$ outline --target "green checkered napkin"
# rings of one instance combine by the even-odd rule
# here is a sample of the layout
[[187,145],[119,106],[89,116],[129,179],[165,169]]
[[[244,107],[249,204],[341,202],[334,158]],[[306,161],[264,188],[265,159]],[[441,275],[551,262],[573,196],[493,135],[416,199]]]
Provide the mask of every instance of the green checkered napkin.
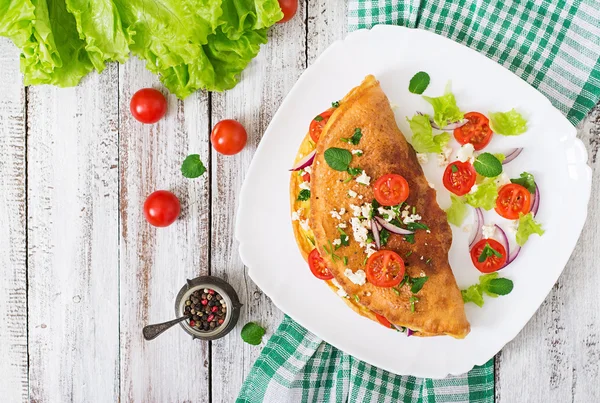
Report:
[[[393,24],[433,31],[477,50],[514,72],[543,93],[574,125],[582,120],[600,99],[600,4],[593,0],[512,1],[490,0],[421,1],[417,0],[352,0],[349,4],[349,29],[369,28],[377,24]],[[244,384],[237,402],[398,402],[494,402],[494,378],[493,359],[481,367],[476,367],[465,375],[436,380],[394,375],[358,360],[334,348],[306,330],[286,316],[279,328],[266,345]]]
[[353,403],[382,402],[409,402],[413,403],[438,402],[493,402],[494,388],[494,378],[493,359],[481,367],[476,367],[465,376],[451,377],[441,380],[424,379],[411,376],[398,376],[358,360],[326,343],[286,316],[275,333],[269,340],[250,372],[237,399],[237,403],[246,402],[250,403],[343,402]]

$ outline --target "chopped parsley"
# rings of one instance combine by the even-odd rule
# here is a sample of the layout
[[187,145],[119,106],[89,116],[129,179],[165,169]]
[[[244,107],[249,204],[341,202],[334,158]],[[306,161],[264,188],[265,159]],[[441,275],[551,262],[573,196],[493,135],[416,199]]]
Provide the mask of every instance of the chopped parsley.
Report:
[[350,167],[348,167],[347,171],[350,175],[355,176],[357,176],[361,174],[363,170],[359,167],[354,168]]
[[409,251],[405,256],[405,257],[409,257],[413,252],[414,251]]
[[299,194],[297,198],[297,201],[305,201],[310,199],[311,195],[311,191],[306,189],[302,189]]
[[417,222],[411,222],[406,225],[406,226],[408,230],[415,231],[419,229],[425,230],[429,230],[429,227],[425,224]]
[[354,294],[353,296],[355,301],[358,302],[359,302],[359,298],[358,295]]
[[338,108],[340,106],[340,102],[338,101],[334,101],[336,102],[332,102],[331,105],[334,108]]
[[316,245],[315,240],[311,237],[307,235],[306,238],[314,247]]
[[405,274],[402,280],[398,286],[398,288],[400,288],[409,281],[410,277],[409,278],[408,274]]
[[393,292],[397,295],[399,296],[400,295],[400,291],[397,289],[393,287],[392,288]]
[[361,129],[359,128],[355,128],[355,130],[352,136],[353,137],[345,138],[341,138],[341,141],[354,145],[358,145],[363,135]]
[[348,264],[348,260],[347,256],[343,256],[343,261],[344,265],[347,265]]
[[390,236],[390,232],[384,228],[380,230],[380,242],[381,246],[383,246],[387,245]]
[[414,294],[418,293],[421,290],[428,278],[429,277],[426,276],[422,277],[410,278],[411,288],[411,292]]
[[415,311],[415,303],[419,301],[419,299],[415,296],[414,295],[409,298],[410,308],[411,312],[414,313]]
[[414,244],[415,242],[415,236],[414,234],[404,235],[404,240],[408,242],[409,243]]
[[313,119],[318,122],[324,121],[323,120],[324,118],[320,115],[318,115]]
[[454,173],[458,172],[458,168],[454,163],[453,165],[452,163],[451,168],[452,173]]
[[338,227],[338,231],[340,234],[341,246],[348,246],[349,244],[349,237],[345,231]]

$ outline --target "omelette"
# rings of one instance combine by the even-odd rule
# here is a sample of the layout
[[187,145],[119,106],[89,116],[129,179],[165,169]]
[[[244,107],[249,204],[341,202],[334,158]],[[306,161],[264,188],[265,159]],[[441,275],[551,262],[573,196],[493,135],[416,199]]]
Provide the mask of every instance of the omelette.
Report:
[[390,103],[374,76],[367,76],[362,83],[324,113],[316,117],[299,150],[297,161],[301,161],[302,168],[292,173],[291,184],[292,219],[297,242],[314,275],[323,280],[358,313],[395,329],[408,329],[416,336],[448,335],[463,339],[471,330],[464,311],[464,304],[448,261],[448,254],[452,241],[452,233],[445,213],[437,204],[436,193],[425,177],[414,150],[397,126]]

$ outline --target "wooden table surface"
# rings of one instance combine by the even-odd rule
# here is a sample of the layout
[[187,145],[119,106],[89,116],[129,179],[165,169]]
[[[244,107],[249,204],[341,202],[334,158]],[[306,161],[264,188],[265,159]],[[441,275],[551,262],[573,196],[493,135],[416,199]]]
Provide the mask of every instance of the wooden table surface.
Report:
[[[184,101],[168,95],[169,113],[157,125],[142,125],[130,117],[128,102],[134,92],[143,87],[163,88],[135,57],[124,65],[110,64],[102,74],[90,74],[75,88],[62,89],[46,86],[24,88],[19,70],[19,52],[8,40],[0,38],[0,307],[0,395],[3,402],[184,402],[233,402],[260,349],[241,342],[240,326],[253,319],[273,332],[283,315],[247,276],[233,236],[236,205],[242,181],[260,138],[281,102],[299,76],[329,44],[346,36],[345,3],[322,0],[302,0],[296,18],[271,30],[269,42],[244,73],[242,83],[226,93],[197,92]],[[507,345],[496,358],[496,400],[500,402],[600,402],[600,272],[597,260],[600,255],[600,161],[596,158],[600,145],[600,109],[596,108],[581,126],[579,134],[589,151],[594,180],[587,225],[566,269],[538,312],[516,339]],[[244,306],[238,326],[227,337],[211,343],[195,341],[177,327],[151,342],[143,341],[141,327],[173,318],[173,299],[187,278],[207,274],[222,277],[235,287]],[[144,221],[141,206],[146,196],[156,189],[173,190],[183,203],[183,216],[171,227],[156,230]],[[250,135],[247,148],[237,156],[222,156],[213,152],[208,140],[211,126],[225,117],[241,120]],[[188,153],[199,153],[209,172],[196,181],[183,178],[179,171],[181,162]]]

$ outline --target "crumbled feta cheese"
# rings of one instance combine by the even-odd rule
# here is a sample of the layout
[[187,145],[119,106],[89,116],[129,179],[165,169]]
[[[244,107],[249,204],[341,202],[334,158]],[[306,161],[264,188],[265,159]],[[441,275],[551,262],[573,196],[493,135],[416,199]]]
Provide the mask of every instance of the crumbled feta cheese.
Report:
[[430,188],[435,189],[435,185],[428,180],[427,181]]
[[294,221],[298,221],[300,219],[299,214],[295,211],[293,211],[291,217],[293,222]]
[[356,150],[352,150],[351,153],[354,155],[359,155],[359,156],[363,154],[363,151],[362,150],[354,149]]
[[368,257],[369,257],[374,254],[377,250],[376,251],[376,246],[374,243],[370,243],[366,245],[365,252],[367,256]]
[[438,164],[440,167],[444,167],[448,164],[449,160],[449,158],[452,152],[452,148],[448,146],[444,146],[442,153],[438,154],[437,159],[438,160]]
[[345,208],[342,207],[339,212],[341,214],[339,215],[344,215],[346,212]]
[[476,185],[475,183],[469,192],[469,194],[473,194],[477,191],[478,187],[477,183]]
[[379,214],[387,221],[391,221],[396,218],[397,214],[396,213],[393,209],[387,209],[383,207],[379,207],[378,210]]
[[515,235],[517,231],[518,227],[518,220],[514,220],[508,225],[507,230],[510,234]]
[[361,174],[356,178],[356,182],[360,183],[361,184],[369,186],[371,178],[367,175],[365,171],[363,170]]
[[465,162],[473,157],[474,147],[471,143],[466,143],[460,147],[457,153],[457,159],[462,162]]
[[367,291],[364,295],[368,297],[371,296],[371,293]]
[[491,224],[487,225],[483,225],[481,229],[482,229],[483,238],[488,239],[493,237],[496,229],[495,225]]
[[398,109],[400,106],[398,104],[394,103],[390,103],[390,106],[392,110]]
[[304,231],[308,231],[310,229],[309,224],[309,220],[307,219],[303,220],[299,220],[299,223],[301,227]]
[[361,206],[361,212],[363,217],[370,218],[372,213],[372,204],[370,203],[366,203]]
[[420,164],[424,164],[428,163],[428,154],[426,153],[416,153],[417,159]]
[[472,230],[472,224],[468,224],[462,227],[463,232],[470,233]]
[[363,195],[358,195],[359,200],[361,200],[365,197]]
[[334,209],[330,211],[330,213],[331,217],[336,219],[341,220],[342,218],[340,214],[340,213],[337,212],[335,208]]
[[404,224],[407,224],[415,222],[420,220],[423,218],[418,214],[412,214],[407,217],[403,219]]
[[338,281],[335,278],[331,280],[332,284],[338,288],[337,293],[337,295],[343,298],[347,297],[348,294],[345,291],[341,286]]
[[341,244],[341,239],[337,238],[339,239],[335,239],[332,241],[332,245],[336,246],[340,246]]
[[422,256],[421,255],[420,260],[424,260],[424,256]]
[[343,222],[342,222],[338,224],[338,228],[343,229],[347,228],[347,224]]
[[353,271],[348,268],[344,271],[344,275],[353,283],[357,285],[364,285],[366,282],[366,273],[361,269],[360,269],[355,272],[351,272]]
[[305,172],[310,174],[312,173],[312,169],[311,166],[308,166],[303,169],[304,171]]
[[402,220],[406,219],[409,215],[410,214],[408,210],[406,209],[402,211],[401,216]]
[[366,241],[368,236],[368,229],[363,226],[359,218],[353,217],[350,221],[353,230],[353,234],[355,241],[359,242],[360,246],[364,247]]
[[310,188],[310,183],[305,181],[301,183],[300,182],[299,188],[300,186],[300,189],[310,190],[311,186]]
[[499,176],[498,176],[495,182],[498,187],[511,183],[509,176],[504,172]]
[[350,209],[352,210],[354,218],[355,217],[360,217],[362,213],[361,211],[361,207],[358,206],[353,204],[350,204]]
[[357,198],[357,192],[356,192],[352,190],[348,190],[348,193],[349,197],[355,198],[356,196]]

